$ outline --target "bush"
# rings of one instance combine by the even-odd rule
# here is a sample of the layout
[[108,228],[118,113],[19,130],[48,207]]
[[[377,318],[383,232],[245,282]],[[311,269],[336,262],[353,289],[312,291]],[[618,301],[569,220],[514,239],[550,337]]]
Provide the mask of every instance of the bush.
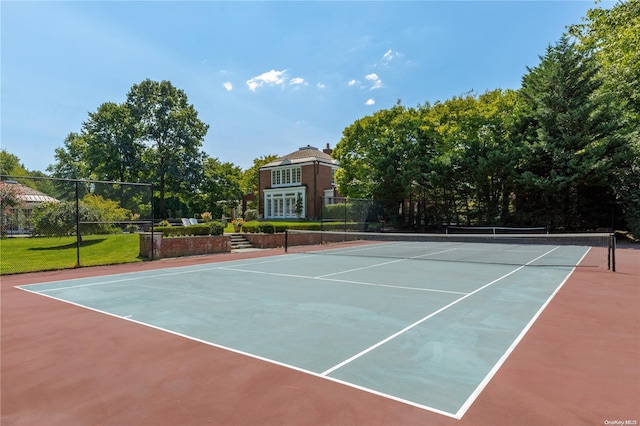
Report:
[[225,227],[221,222],[211,222],[207,224],[210,225],[210,234],[213,235],[223,235]]
[[[321,228],[320,223],[314,222],[284,222],[275,224],[267,223],[268,228],[269,227],[273,226],[275,233],[284,233],[287,229],[308,230],[320,230]],[[243,232],[252,233],[256,233],[263,232],[268,233],[268,231],[262,230],[263,223],[255,222],[245,224],[242,228]]]
[[[37,234],[43,236],[54,236],[59,237],[71,235],[75,235],[77,226],[76,219],[76,207],[75,202],[56,202],[43,203],[36,206],[33,211],[32,220]],[[80,203],[79,208],[80,221],[85,223],[81,224],[81,233],[86,234],[111,233],[113,227],[107,224],[102,224],[103,218],[98,210],[93,207]]]
[[258,232],[269,234],[271,234],[275,233],[276,228],[273,224],[269,223],[262,223],[256,228],[258,228]]
[[137,225],[133,224],[130,224],[126,226],[125,231],[129,233],[134,233],[138,231],[139,229]]
[[253,221],[258,219],[258,211],[256,210],[250,209],[245,211],[244,218],[247,221]]
[[155,228],[155,231],[162,233],[164,237],[183,236],[211,235],[212,231],[212,226],[209,224],[197,224],[199,225],[185,226],[180,227],[168,226],[159,226]]

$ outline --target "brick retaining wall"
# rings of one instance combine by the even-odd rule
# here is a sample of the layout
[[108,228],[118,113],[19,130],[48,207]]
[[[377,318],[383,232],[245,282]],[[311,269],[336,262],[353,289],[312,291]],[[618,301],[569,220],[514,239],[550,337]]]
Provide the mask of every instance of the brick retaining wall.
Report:
[[[176,237],[163,238],[162,233],[154,233],[154,239],[153,243],[154,249],[154,259],[218,253],[227,253],[231,251],[231,240],[230,236],[219,235],[217,236],[198,236]],[[140,233],[140,256],[148,258],[151,258],[151,233]]]
[[259,248],[271,248],[284,247],[285,237],[285,233],[267,234],[250,233],[246,233],[242,236],[254,246],[252,247]]

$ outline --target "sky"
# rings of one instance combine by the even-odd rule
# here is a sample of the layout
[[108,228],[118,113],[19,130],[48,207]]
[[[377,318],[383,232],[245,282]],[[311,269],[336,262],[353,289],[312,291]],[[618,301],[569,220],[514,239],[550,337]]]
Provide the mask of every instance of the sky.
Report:
[[[62,147],[69,132],[80,132],[83,122],[105,102],[123,103],[131,87],[147,79],[169,82],[185,92],[201,120],[210,126],[201,148],[211,157],[249,169],[254,159],[267,155],[283,156],[304,146],[333,147],[341,140],[343,130],[360,118],[394,106],[399,99],[407,107],[446,100],[469,93],[481,94],[493,89],[518,89],[527,70],[538,65],[548,46],[555,44],[570,24],[578,24],[595,2],[583,0],[563,1],[309,1],[137,1],[0,1],[0,148],[17,156],[27,169],[43,171],[55,161],[55,149]],[[603,1],[596,7],[609,8],[615,3]]]

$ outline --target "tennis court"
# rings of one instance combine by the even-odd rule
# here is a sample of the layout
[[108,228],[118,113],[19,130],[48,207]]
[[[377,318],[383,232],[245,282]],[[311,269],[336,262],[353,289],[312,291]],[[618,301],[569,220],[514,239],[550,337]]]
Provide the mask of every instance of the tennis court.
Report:
[[[468,242],[380,241],[366,243],[351,241],[344,245],[308,246],[306,252],[256,258],[23,285],[20,289],[108,314],[120,320],[140,324],[331,381],[455,419],[461,419],[573,271],[589,252],[589,246]],[[598,269],[606,268],[606,255],[597,257]]]

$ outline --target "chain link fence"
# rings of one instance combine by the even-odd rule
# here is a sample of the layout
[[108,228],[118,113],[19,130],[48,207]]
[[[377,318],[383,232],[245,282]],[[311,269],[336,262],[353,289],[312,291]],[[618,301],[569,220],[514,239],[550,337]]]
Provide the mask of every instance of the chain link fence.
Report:
[[336,230],[365,231],[375,232],[382,231],[385,224],[384,217],[384,209],[381,201],[369,199],[363,199],[339,197],[323,197],[323,204],[321,214],[321,230]]
[[153,184],[64,179],[1,175],[0,180],[0,274],[7,274],[139,261],[139,237],[136,233],[153,230]]

